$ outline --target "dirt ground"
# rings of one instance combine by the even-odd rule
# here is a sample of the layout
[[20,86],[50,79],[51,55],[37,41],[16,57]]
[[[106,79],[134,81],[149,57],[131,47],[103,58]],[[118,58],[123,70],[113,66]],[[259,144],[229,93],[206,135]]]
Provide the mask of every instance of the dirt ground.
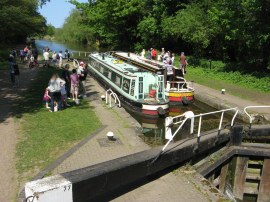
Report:
[[22,93],[26,90],[31,80],[36,76],[37,70],[31,70],[27,68],[23,63],[19,65],[20,70],[19,83],[19,87],[13,88],[11,84],[8,70],[4,71],[0,71],[0,121],[0,171],[0,177],[1,181],[0,186],[0,202],[6,202],[15,201],[17,196],[18,184],[17,175],[15,166],[16,160],[15,158],[16,144],[19,138],[19,125],[18,120],[14,119],[15,112],[14,108],[17,100]]

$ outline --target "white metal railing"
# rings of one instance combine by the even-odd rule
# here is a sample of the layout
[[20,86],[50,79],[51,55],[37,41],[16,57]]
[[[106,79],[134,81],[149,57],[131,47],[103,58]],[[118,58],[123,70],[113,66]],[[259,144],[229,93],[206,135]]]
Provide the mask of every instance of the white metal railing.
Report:
[[252,124],[252,122],[255,118],[255,117],[248,113],[247,110],[247,109],[254,108],[270,108],[270,106],[248,106],[244,108],[244,112],[249,118],[250,124]]
[[80,56],[89,57],[87,56],[93,52],[76,51],[72,51],[71,54],[72,59],[74,56],[82,57]]
[[106,103],[107,105],[109,101],[110,107],[112,107],[111,100],[112,95],[115,101],[115,105],[118,101],[118,107],[121,107],[121,103],[116,93],[113,92],[112,89],[108,89],[106,92]]
[[172,85],[173,85],[175,89],[175,84],[176,86],[177,91],[180,91],[184,89],[193,90],[194,90],[194,82],[192,81],[187,81],[183,78],[182,77],[183,81],[177,81],[169,82],[170,86],[169,84],[169,88],[168,90],[170,89]]
[[[202,118],[203,116],[210,115],[214,114],[221,113],[221,116],[218,129],[219,131],[221,130],[224,114],[225,112],[230,111],[235,111],[235,113],[231,121],[231,126],[233,126],[234,122],[235,119],[239,111],[237,107],[233,108],[232,108],[216,111],[207,113],[203,113],[196,115],[191,111],[188,111],[181,115],[174,117],[167,117],[165,120],[165,138],[169,140],[168,141],[164,146],[162,149],[162,153],[163,152],[176,135],[178,132],[183,126],[188,119],[191,119],[190,134],[192,134],[194,129],[194,118],[199,117],[198,130],[197,134],[197,138],[200,138],[201,134]],[[173,136],[171,130],[171,126],[176,124],[180,124],[180,125],[174,133]]]

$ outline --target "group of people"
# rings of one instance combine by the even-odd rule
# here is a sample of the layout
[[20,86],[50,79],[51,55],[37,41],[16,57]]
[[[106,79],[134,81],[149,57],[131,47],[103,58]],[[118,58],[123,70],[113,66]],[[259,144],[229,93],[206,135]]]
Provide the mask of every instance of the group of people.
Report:
[[57,64],[59,68],[62,68],[63,62],[63,57],[61,49],[58,53],[55,51],[53,51],[48,48],[44,48],[46,49],[43,49],[43,60],[45,61],[44,66],[44,67],[48,67],[52,61],[52,63],[56,68]]
[[[174,65],[175,58],[175,54],[170,52],[171,51],[165,51],[165,49],[163,47],[159,55],[157,52],[154,48],[150,48],[148,51],[147,55],[147,59],[152,60],[156,60],[164,63],[166,72],[165,70],[166,81],[182,81],[186,72],[186,67],[188,64],[187,59],[184,52],[181,52],[181,54],[179,57],[179,68],[175,68]],[[145,57],[145,50],[143,49],[140,56]]]
[[[80,64],[78,68],[77,69],[73,69],[71,74],[69,70],[70,68],[69,64],[66,64],[64,69],[62,72],[61,79],[58,74],[54,74],[51,78],[49,82],[48,87],[46,87],[43,99],[46,103],[45,107],[51,109],[48,111],[52,112],[55,112],[63,109],[63,107],[66,107],[71,106],[67,103],[67,99],[71,99],[71,95],[73,100],[77,104],[79,104],[79,90],[80,92],[82,97],[85,98],[87,97],[86,92],[86,80],[88,73],[87,66],[84,62],[80,62]],[[49,105],[49,100],[50,102],[50,108]]]

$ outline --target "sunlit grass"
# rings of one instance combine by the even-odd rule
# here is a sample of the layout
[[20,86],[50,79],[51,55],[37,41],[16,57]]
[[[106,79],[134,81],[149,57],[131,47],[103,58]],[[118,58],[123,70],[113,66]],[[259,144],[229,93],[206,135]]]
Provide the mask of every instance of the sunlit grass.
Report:
[[17,116],[21,124],[21,137],[16,149],[17,157],[17,161],[16,166],[19,174],[33,170],[37,171],[42,169],[74,145],[100,127],[100,122],[91,107],[88,101],[82,100],[78,106],[74,102],[70,102],[71,106],[62,111],[54,112],[50,112],[46,109],[42,101],[44,90],[52,73],[58,71],[52,68],[48,68],[40,71],[37,79],[33,81],[28,91],[25,93],[18,106]]

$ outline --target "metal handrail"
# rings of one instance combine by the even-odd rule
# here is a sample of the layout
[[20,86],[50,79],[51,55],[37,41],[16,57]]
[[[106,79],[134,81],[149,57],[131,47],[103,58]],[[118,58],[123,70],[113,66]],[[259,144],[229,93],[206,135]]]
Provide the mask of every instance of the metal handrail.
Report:
[[86,56],[85,57],[92,53],[92,52],[78,51],[72,51],[71,54],[72,57],[77,53],[79,57],[82,55]]
[[193,116],[195,117],[193,118],[200,117],[199,121],[199,125],[198,130],[197,137],[200,137],[201,124],[202,118],[203,116],[208,115],[219,113],[221,113],[221,116],[218,130],[221,130],[222,122],[223,122],[224,112],[229,111],[235,110],[236,111],[231,121],[231,126],[233,126],[234,122],[235,119],[238,113],[239,112],[238,107],[234,107],[236,108],[231,108],[217,111],[205,113]]
[[[231,121],[231,126],[235,125],[234,124],[234,121],[239,111],[237,107],[233,108],[231,108],[217,111],[205,113],[203,113],[196,115],[189,114],[187,114],[187,112],[181,115],[174,117],[167,117],[165,123],[165,131],[167,131],[167,129],[166,128],[171,126],[173,124],[180,124],[180,125],[174,133],[174,134],[170,136],[169,140],[164,146],[162,149],[162,153],[163,152],[176,135],[178,132],[183,126],[185,122],[189,119],[193,120],[192,121],[190,131],[191,135],[193,133],[194,123],[194,118],[199,117],[199,123],[198,127],[197,138],[200,138],[201,134],[202,117],[208,115],[219,113],[221,113],[221,116],[218,130],[220,131],[221,129],[222,124],[224,115],[224,112],[233,110],[236,111]],[[185,117],[185,119],[179,121],[181,117]],[[174,123],[174,119],[179,120]]]
[[244,108],[244,113],[248,116],[250,120],[250,124],[252,124],[252,122],[254,119],[254,117],[246,111],[248,110],[246,109],[253,108],[270,108],[270,106],[248,106]]
[[[182,77],[183,81],[173,81],[169,83],[173,84],[177,84],[177,90],[179,91],[180,89],[189,89],[194,90],[194,86],[193,81],[187,81],[183,78]],[[184,88],[184,84],[186,84],[186,87]]]
[[110,91],[109,98],[110,107],[112,107],[111,102],[111,97],[113,96],[115,100],[115,101],[115,105],[117,102],[116,101],[118,101],[118,108],[119,107],[121,107],[121,103],[116,93],[113,92],[112,89],[108,89],[106,92],[106,104],[108,104],[108,94]]

